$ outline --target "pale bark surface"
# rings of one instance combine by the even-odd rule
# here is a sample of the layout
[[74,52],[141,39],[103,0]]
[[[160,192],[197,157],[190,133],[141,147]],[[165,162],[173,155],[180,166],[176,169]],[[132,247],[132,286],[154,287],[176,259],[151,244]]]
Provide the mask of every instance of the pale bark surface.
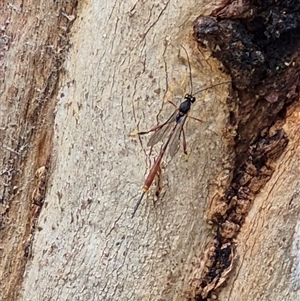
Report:
[[38,224],[41,229],[35,236],[33,251],[34,257],[27,269],[24,284],[23,300],[182,300],[189,290],[189,277],[195,257],[200,255],[204,248],[209,231],[204,218],[205,210],[211,185],[219,185],[219,179],[228,164],[228,150],[223,137],[228,115],[226,105],[227,85],[217,87],[199,94],[191,114],[204,120],[203,124],[190,120],[186,132],[190,157],[186,163],[181,151],[171,160],[166,156],[161,174],[161,189],[157,202],[153,203],[156,187],[152,187],[133,220],[131,215],[145,177],[159,150],[156,146],[151,153],[146,145],[147,137],[131,138],[127,135],[136,128],[143,130],[155,126],[157,122],[165,119],[174,109],[170,104],[163,105],[167,97],[179,104],[183,93],[190,92],[186,55],[180,47],[181,43],[188,49],[192,67],[194,90],[227,80],[221,73],[216,79],[217,63],[195,60],[201,56],[192,37],[192,24],[197,15],[210,6],[210,1],[200,4],[193,0],[182,5],[177,1],[133,3],[124,1],[108,2],[104,6],[95,1],[82,6],[73,28],[72,49],[65,63],[66,77],[61,83],[56,115],[52,164],[45,205],[41,213]]

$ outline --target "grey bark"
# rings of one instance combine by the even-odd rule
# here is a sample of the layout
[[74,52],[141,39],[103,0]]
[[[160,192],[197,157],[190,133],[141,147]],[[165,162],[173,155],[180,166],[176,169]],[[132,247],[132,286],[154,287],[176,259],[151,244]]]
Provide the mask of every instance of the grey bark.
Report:
[[203,120],[203,124],[190,120],[186,132],[188,142],[189,159],[186,163],[181,151],[171,160],[167,155],[161,170],[159,198],[154,197],[158,187],[154,184],[134,218],[130,218],[145,177],[159,151],[159,145],[151,151],[146,145],[147,137],[131,138],[127,134],[137,129],[144,130],[152,127],[166,118],[175,109],[164,101],[169,97],[178,104],[185,92],[190,92],[188,63],[180,44],[188,50],[192,68],[193,91],[226,80],[224,76],[217,72],[217,63],[201,55],[192,37],[193,20],[206,8],[211,9],[210,1],[201,4],[191,1],[182,5],[177,1],[127,3],[118,1],[104,5],[94,2],[84,5],[73,27],[72,49],[65,63],[66,77],[62,80],[56,114],[52,164],[45,203],[38,224],[42,230],[36,233],[33,248],[34,257],[25,274],[23,300],[181,300],[190,293],[189,279],[193,261],[199,256],[204,248],[209,231],[204,218],[205,209],[208,204],[210,188],[218,186],[221,180],[229,174],[226,170],[228,151],[223,135],[228,116],[226,104],[226,85],[210,89],[199,95],[191,114]]

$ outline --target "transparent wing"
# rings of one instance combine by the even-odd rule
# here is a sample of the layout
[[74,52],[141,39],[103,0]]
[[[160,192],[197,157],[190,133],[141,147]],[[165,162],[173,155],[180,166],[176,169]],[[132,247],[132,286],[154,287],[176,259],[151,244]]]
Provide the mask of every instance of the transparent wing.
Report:
[[187,118],[187,115],[183,115],[185,116],[182,116],[177,125],[177,126],[174,130],[174,132],[171,139],[169,147],[169,153],[171,157],[174,157],[178,150],[180,141],[180,136],[183,129],[183,127]]
[[147,146],[153,146],[163,139],[170,133],[172,126],[174,126],[174,122],[176,121],[177,109],[170,117],[162,126],[162,127],[155,131],[148,141]]

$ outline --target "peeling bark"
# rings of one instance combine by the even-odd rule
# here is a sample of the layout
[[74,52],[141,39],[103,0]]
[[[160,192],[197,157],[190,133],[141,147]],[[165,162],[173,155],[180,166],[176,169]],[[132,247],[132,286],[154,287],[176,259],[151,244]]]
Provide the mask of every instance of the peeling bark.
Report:
[[[192,280],[198,300],[206,300],[212,298],[216,299],[215,293],[229,276],[235,252],[236,240],[253,205],[256,197],[272,177],[279,159],[286,147],[289,139],[283,128],[285,113],[289,105],[299,99],[299,78],[300,74],[299,61],[299,3],[290,1],[248,1],[227,1],[225,6],[215,11],[209,16],[200,16],[194,24],[195,36],[200,45],[211,49],[213,55],[222,61],[225,69],[232,77],[239,105],[237,109],[231,113],[234,117],[233,121],[237,126],[237,136],[235,142],[236,161],[232,179],[228,189],[215,195],[212,201],[208,218],[215,224],[216,230],[214,238],[208,247],[206,252],[209,256],[204,257],[198,268],[197,279]],[[231,244],[230,252],[226,251]]]
[[1,250],[0,269],[0,290],[1,300],[16,300],[21,283],[26,263],[31,256],[31,245],[35,229],[35,221],[40,211],[46,189],[46,184],[48,175],[47,171],[50,165],[52,149],[53,121],[53,114],[56,103],[57,87],[65,52],[69,47],[67,35],[71,22],[65,15],[71,15],[75,6],[75,1],[59,5],[51,4],[46,1],[42,1],[37,4],[35,0],[25,4],[20,0],[12,3],[6,2],[1,4],[1,14],[0,18],[1,32],[0,51],[1,117],[1,177],[0,226],[0,246]]

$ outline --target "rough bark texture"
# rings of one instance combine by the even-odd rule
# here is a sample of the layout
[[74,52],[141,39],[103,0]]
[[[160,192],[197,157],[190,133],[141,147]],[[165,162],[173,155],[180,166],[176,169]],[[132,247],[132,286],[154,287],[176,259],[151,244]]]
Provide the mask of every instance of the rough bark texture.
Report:
[[[188,1],[183,4],[171,0],[140,2],[117,1],[104,3],[100,1],[81,2],[77,8],[77,1],[13,3],[3,4],[1,52],[1,117],[2,159],[1,239],[0,284],[1,300],[187,300],[199,296],[199,283],[204,297],[215,297],[212,292],[229,281],[220,293],[219,300],[299,300],[299,225],[297,148],[299,141],[299,105],[289,108],[284,129],[290,142],[279,162],[267,161],[275,171],[267,185],[259,195],[253,194],[250,205],[245,205],[248,217],[243,216],[241,228],[221,227],[221,236],[232,236],[226,251],[218,253],[227,256],[218,279],[213,278],[206,261],[215,251],[215,228],[208,225],[207,218],[216,222],[216,209],[224,196],[234,175],[235,152],[234,147],[235,126],[231,122],[240,105],[233,99],[228,99],[228,84],[211,88],[199,94],[190,114],[205,121],[189,120],[186,131],[189,159],[186,163],[180,150],[171,161],[167,153],[159,174],[133,219],[131,215],[140,194],[140,188],[160,149],[159,144],[150,150],[147,146],[147,137],[133,138],[128,134],[135,130],[146,130],[167,118],[175,110],[166,100],[180,103],[183,95],[228,80],[220,71],[220,64],[210,56],[210,51],[199,50],[193,36],[194,20],[201,14],[209,15],[219,4],[215,1]],[[187,49],[192,71],[193,91],[190,87],[188,60],[180,45]]]
[[280,158],[273,176],[256,199],[241,231],[236,242],[237,250],[234,271],[227,285],[219,295],[219,300],[284,300],[291,301],[300,299],[299,286],[300,273],[299,264],[300,260],[299,251],[300,232],[299,225],[300,206],[299,201],[299,174],[300,170],[299,163],[299,125],[300,107],[298,103],[289,109],[284,129],[289,137],[289,143],[284,153]]
[[298,1],[262,1],[258,0],[246,1],[225,1],[226,5],[219,8],[209,16],[201,16],[196,20],[194,28],[195,37],[201,46],[211,49],[212,55],[221,60],[226,71],[231,75],[238,102],[238,110],[230,112],[232,124],[236,124],[237,135],[235,141],[235,151],[236,155],[234,171],[230,186],[221,193],[217,193],[213,198],[208,217],[215,225],[215,233],[214,238],[209,244],[199,265],[193,285],[198,299],[210,299],[218,289],[228,278],[230,272],[234,266],[233,261],[235,254],[236,240],[240,231],[244,226],[245,219],[250,211],[257,195],[261,192],[266,183],[272,178],[278,162],[288,143],[289,137],[282,127],[285,121],[287,107],[292,103],[299,100],[300,80],[299,30],[300,8]]
[[26,261],[30,256],[35,223],[45,191],[47,179],[47,170],[50,165],[50,158],[52,150],[53,114],[56,103],[57,84],[61,73],[61,64],[68,45],[67,33],[75,4],[71,1],[61,4],[57,4],[46,1],[27,1],[25,5],[22,1],[3,1],[0,5],[1,14],[0,19],[1,28],[0,41],[1,129],[1,175],[0,228],[0,300],[16,300]]
[[[189,273],[195,256],[200,254],[209,231],[204,219],[210,185],[219,185],[218,180],[228,162],[227,141],[222,141],[227,120],[226,95],[228,84],[210,89],[199,95],[191,114],[204,120],[203,124],[190,120],[187,126],[189,161],[185,161],[180,151],[171,161],[166,155],[162,168],[160,182],[153,186],[133,219],[131,214],[139,195],[144,178],[158,153],[160,145],[151,151],[146,145],[147,137],[130,138],[129,133],[134,130],[151,128],[159,121],[164,120],[174,109],[170,104],[163,105],[168,98],[179,104],[184,93],[190,92],[189,72],[186,54],[181,48],[181,44],[187,48],[191,62],[193,81],[193,91],[225,80],[221,73],[216,79],[217,66],[209,61],[198,61],[194,54],[199,52],[192,36],[192,25],[196,15],[192,13],[196,6],[196,2],[185,3],[184,7],[175,2],[144,2],[129,3],[117,1],[104,5],[94,2],[82,7],[73,28],[72,49],[65,65],[66,77],[62,80],[55,120],[53,157],[47,194],[44,207],[39,220],[40,231],[35,234],[33,251],[34,257],[26,272],[23,299],[34,300],[54,299],[65,300],[182,300],[189,290]],[[34,285],[35,294],[31,289]]]

